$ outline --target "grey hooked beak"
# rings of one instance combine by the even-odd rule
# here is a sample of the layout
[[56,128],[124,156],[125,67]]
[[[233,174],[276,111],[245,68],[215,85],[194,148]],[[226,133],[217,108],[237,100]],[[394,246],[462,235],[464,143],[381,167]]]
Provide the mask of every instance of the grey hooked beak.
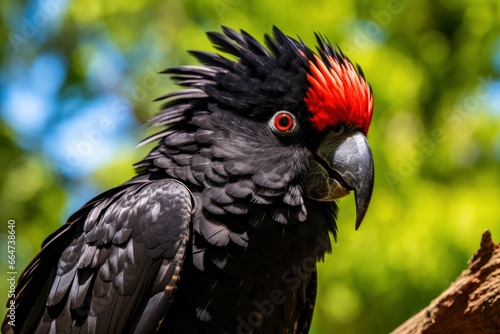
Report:
[[[348,194],[350,190],[354,190],[356,205],[356,221],[355,228],[358,229],[362,222],[368,209],[372,194],[374,182],[374,168],[372,154],[368,143],[365,136],[358,131],[346,136],[339,136],[332,133],[328,134],[321,144],[317,152],[318,157],[320,161],[314,161],[311,166],[312,176],[315,176],[315,180],[307,191],[311,198],[322,201],[329,201],[337,199]],[[322,178],[322,182],[318,181]]]

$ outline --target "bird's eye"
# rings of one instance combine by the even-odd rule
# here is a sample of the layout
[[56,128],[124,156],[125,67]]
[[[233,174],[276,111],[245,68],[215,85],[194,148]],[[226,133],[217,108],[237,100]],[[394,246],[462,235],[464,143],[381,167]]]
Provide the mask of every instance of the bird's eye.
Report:
[[287,111],[279,111],[270,119],[269,124],[271,128],[276,134],[281,135],[290,135],[295,133],[298,129],[298,125],[296,119],[294,115]]
[[288,131],[292,128],[294,124],[294,120],[290,114],[286,113],[279,113],[275,116],[274,120],[274,124],[276,128],[280,131]]
[[338,123],[332,128],[332,132],[337,136],[342,135],[345,131],[346,130],[346,126],[342,123]]

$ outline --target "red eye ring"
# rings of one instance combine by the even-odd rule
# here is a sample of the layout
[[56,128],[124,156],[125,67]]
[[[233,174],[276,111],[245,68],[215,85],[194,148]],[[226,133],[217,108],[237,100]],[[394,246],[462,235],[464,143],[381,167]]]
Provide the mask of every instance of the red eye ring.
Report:
[[285,132],[292,130],[294,126],[294,120],[293,116],[289,113],[284,112],[280,112],[275,115],[274,120],[274,125],[276,129],[280,131]]
[[285,110],[281,110],[277,112],[269,119],[268,124],[272,132],[273,132],[277,135],[282,136],[292,136],[298,133],[299,129],[299,125],[295,116],[290,112]]

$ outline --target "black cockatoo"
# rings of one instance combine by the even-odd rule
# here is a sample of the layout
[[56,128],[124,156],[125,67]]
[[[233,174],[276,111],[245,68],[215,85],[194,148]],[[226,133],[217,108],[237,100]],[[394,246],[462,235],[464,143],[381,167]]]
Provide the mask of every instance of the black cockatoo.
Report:
[[301,41],[287,36],[275,27],[272,36],[265,35],[265,47],[246,32],[222,27],[223,33],[207,33],[215,48],[231,56],[197,51],[191,52],[203,65],[178,67],[165,70],[184,89],[165,95],[161,112],[149,122],[154,126],[166,127],[143,142],[157,142],[156,147],[136,165],[137,177],[94,198],[69,218],[68,222],[46,239],[40,252],[20,277],[15,298],[15,327],[11,327],[7,316],[1,329],[10,333],[308,333],[316,297],[316,262],[331,250],[330,235],[336,233],[336,200],[354,191],[356,203],[356,229],[362,223],[371,198],[374,174],[372,155],[366,137],[372,117],[373,96],[361,70],[324,38],[317,34],[318,47],[316,53]]

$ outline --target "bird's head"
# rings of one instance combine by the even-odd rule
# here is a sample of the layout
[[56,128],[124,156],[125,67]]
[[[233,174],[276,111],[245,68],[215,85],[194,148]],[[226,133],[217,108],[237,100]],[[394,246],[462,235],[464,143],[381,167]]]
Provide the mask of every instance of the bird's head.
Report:
[[[239,33],[224,27],[222,33],[207,33],[217,49],[232,55],[228,58],[215,53],[195,51],[191,52],[204,66],[185,66],[167,70],[179,84],[188,88],[162,97],[167,99],[162,112],[152,120],[153,124],[167,126],[166,130],[150,138],[163,140],[159,150],[171,158],[157,157],[155,165],[166,169],[168,174],[178,177],[188,155],[201,153],[190,158],[191,174],[186,178],[193,183],[209,189],[209,202],[203,204],[212,212],[244,213],[245,208],[233,205],[234,200],[246,197],[252,204],[273,203],[278,197],[291,206],[303,207],[303,198],[320,202],[332,202],[354,191],[357,209],[356,228],[362,223],[372,195],[374,175],[372,155],[366,137],[371,121],[373,106],[372,92],[360,68],[353,65],[348,58],[334,48],[322,36],[316,35],[319,45],[315,53],[301,41],[290,38],[275,27],[273,36],[265,35],[266,48],[244,31]],[[285,223],[288,218],[276,213],[276,221]],[[305,219],[301,213],[302,209],[298,209],[299,220]]]

